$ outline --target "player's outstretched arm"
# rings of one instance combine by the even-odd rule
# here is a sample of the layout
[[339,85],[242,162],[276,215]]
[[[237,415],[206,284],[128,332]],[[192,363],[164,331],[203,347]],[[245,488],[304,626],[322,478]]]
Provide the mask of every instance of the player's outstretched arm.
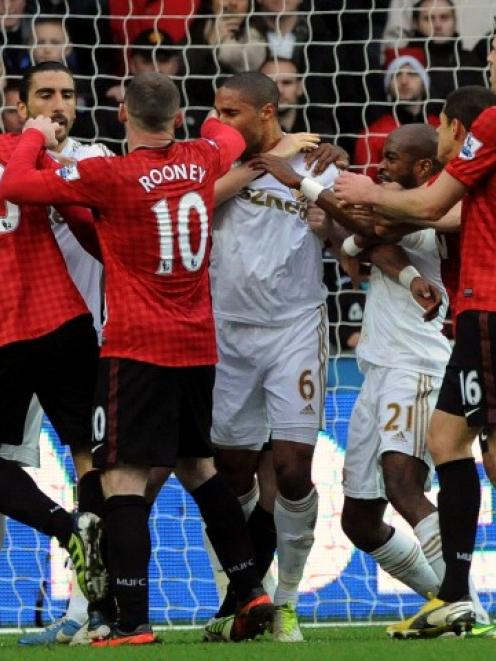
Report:
[[201,137],[215,142],[220,152],[220,164],[219,166],[220,176],[228,172],[234,162],[239,158],[246,148],[245,140],[239,131],[221,122],[216,117],[209,117],[203,123],[201,129]]
[[466,187],[459,181],[443,170],[439,177],[431,186],[399,191],[391,190],[376,184],[368,177],[347,172],[343,173],[337,180],[335,186],[335,195],[342,203],[371,205],[377,208],[382,213],[411,221],[416,219],[436,221],[442,217],[462,198],[466,191]]

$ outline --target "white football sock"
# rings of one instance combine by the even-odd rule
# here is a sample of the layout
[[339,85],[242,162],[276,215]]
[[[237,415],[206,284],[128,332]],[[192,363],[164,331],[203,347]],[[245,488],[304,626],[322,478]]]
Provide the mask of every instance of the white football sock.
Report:
[[67,618],[75,621],[82,625],[85,623],[88,618],[87,609],[88,603],[81,590],[78,583],[75,571],[72,572],[71,595],[66,614]]
[[[417,524],[414,531],[422,547],[424,554],[436,575],[441,583],[444,577],[445,571],[445,564],[442,552],[442,545],[439,524],[439,516],[437,511],[432,513]],[[469,580],[470,596],[475,608],[477,622],[486,623],[490,623],[490,617],[483,607],[471,578]]]
[[279,492],[276,498],[274,516],[277,535],[278,569],[278,583],[274,597],[274,604],[278,606],[288,603],[296,604],[298,596],[298,587],[302,577],[306,561],[314,542],[314,530],[316,522],[318,509],[318,492],[313,488],[307,496],[297,501],[291,501],[282,497]]
[[246,520],[248,520],[259,499],[259,489],[257,480],[255,480],[252,488],[249,492],[238,497],[241,506]]
[[392,537],[382,546],[370,553],[385,571],[408,586],[421,595],[425,596],[429,593],[437,593],[440,583],[438,578],[426,559],[418,543],[396,528]]

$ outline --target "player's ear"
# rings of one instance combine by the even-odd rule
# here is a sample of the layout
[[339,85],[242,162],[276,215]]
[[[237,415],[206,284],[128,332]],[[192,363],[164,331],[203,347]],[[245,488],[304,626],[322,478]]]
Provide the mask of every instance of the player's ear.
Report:
[[419,175],[423,176],[428,175],[432,171],[433,167],[433,160],[428,158],[424,158],[419,160],[415,163],[414,167]]
[[128,120],[128,113],[126,105],[124,103],[120,103],[119,105],[118,112],[118,118],[121,123],[126,123]]
[[17,104],[17,111],[20,117],[25,121],[28,119],[28,111],[26,103],[22,101],[18,101]]
[[266,103],[260,110],[260,115],[262,119],[266,121],[272,118],[277,116],[277,109],[275,105],[271,103]]
[[181,109],[176,115],[174,121],[174,127],[175,129],[179,129],[183,125],[184,121],[183,112]]
[[451,123],[451,128],[453,136],[455,140],[463,142],[465,139],[467,131],[464,126],[458,118],[454,118]]

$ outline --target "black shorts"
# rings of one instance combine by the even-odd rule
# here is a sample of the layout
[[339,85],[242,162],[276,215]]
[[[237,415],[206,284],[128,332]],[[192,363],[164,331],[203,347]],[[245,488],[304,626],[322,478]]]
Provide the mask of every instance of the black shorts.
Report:
[[33,394],[37,395],[41,405],[63,443],[76,447],[90,446],[91,434],[91,417],[98,362],[99,347],[91,316],[83,315],[69,321],[50,333],[39,338],[14,343],[0,347],[0,387],[2,394],[0,398],[0,442],[19,446],[23,440],[26,417]]
[[93,414],[93,465],[99,469],[121,464],[140,466],[175,466],[179,457],[212,457],[210,434],[212,419],[212,394],[215,377],[215,366],[177,368],[160,366],[129,359],[105,358],[100,360]]
[[436,408],[451,414],[465,417],[469,427],[480,427],[496,425],[496,312],[465,311],[457,317],[455,345],[445,373]]

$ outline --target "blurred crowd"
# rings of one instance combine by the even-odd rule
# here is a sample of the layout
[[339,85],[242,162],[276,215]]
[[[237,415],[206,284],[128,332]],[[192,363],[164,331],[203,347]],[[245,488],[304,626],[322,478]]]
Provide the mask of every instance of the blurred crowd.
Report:
[[[72,134],[82,139],[103,141],[114,151],[120,151],[124,134],[115,110],[122,99],[127,79],[140,71],[159,70],[174,78],[183,98],[185,114],[179,137],[197,137],[202,120],[212,107],[215,90],[224,77],[235,72],[259,70],[275,79],[280,91],[280,118],[285,131],[312,130],[341,145],[352,155],[352,164],[375,177],[385,138],[398,125],[423,120],[437,126],[437,117],[448,92],[461,85],[484,84],[488,53],[494,33],[493,22],[496,15],[496,0],[248,0],[0,0],[0,30],[3,91],[2,124],[5,131],[20,131],[21,125],[15,109],[20,75],[32,63],[48,60],[63,60],[75,73],[78,91],[78,119]],[[336,344],[342,349],[352,349],[358,338],[360,300],[340,271],[328,273],[330,288],[344,292],[342,304],[336,305]]]

